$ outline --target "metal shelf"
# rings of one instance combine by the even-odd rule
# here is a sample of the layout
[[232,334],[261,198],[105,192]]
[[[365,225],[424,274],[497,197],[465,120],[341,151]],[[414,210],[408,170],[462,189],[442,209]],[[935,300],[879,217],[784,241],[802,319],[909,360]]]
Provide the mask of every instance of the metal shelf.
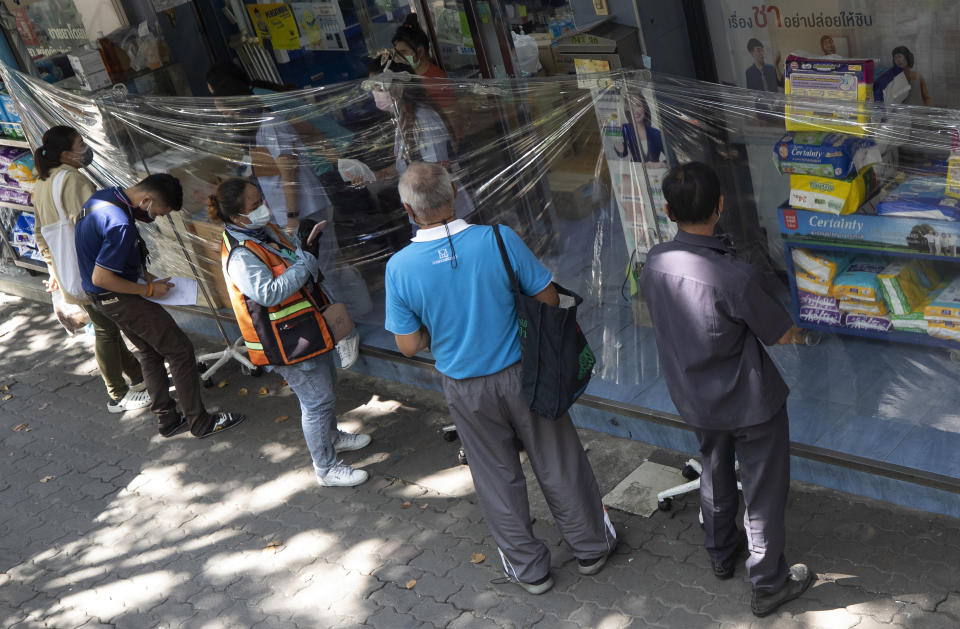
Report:
[[22,267],[30,270],[47,273],[47,268],[46,264],[27,258],[21,257],[18,255],[12,262],[17,266]]
[[12,138],[4,136],[0,136],[0,146],[14,147],[31,149],[32,148],[28,141],[24,140],[19,140]]

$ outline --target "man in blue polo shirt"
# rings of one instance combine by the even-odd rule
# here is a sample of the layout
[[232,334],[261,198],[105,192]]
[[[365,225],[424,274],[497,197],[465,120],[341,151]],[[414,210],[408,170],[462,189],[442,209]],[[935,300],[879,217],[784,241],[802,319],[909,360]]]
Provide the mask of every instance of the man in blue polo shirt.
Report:
[[[91,299],[93,307],[114,321],[135,346],[152,404],[151,409],[157,417],[159,433],[165,437],[171,437],[187,425],[195,437],[206,437],[231,427],[243,420],[243,415],[223,412],[212,415],[205,410],[200,394],[201,385],[193,345],[164,308],[146,298],[163,296],[172,285],[169,278],[158,280],[146,271],[147,250],[136,226],[135,220],[149,221],[181,208],[183,196],[179,181],[169,174],[154,174],[127,190],[117,187],[98,191],[87,201],[75,230],[76,247],[83,287]],[[164,361],[168,362],[183,413],[169,396],[169,380]]]
[[[534,595],[552,588],[549,549],[533,535],[525,482],[516,442],[521,441],[562,535],[578,559],[580,574],[596,574],[616,545],[616,534],[603,507],[594,474],[568,414],[555,421],[531,413],[522,391],[517,315],[512,289],[491,227],[470,225],[454,216],[455,187],[441,165],[411,162],[399,182],[400,198],[411,218],[420,228],[410,244],[391,258],[386,267],[386,329],[394,334],[400,351],[409,357],[429,347],[441,374],[450,411],[470,461],[470,468],[481,507],[500,552],[506,576]],[[549,273],[513,231],[501,225],[501,233],[522,291],[554,306],[559,301]]]

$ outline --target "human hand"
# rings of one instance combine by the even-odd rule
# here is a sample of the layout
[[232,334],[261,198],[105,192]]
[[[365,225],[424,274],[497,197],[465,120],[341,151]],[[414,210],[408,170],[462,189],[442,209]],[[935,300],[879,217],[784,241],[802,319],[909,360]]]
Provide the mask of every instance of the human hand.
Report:
[[55,292],[59,290],[59,284],[56,278],[52,274],[49,280],[44,280],[43,283],[46,288],[46,292],[51,293]]
[[165,296],[174,285],[170,280],[172,278],[168,277],[163,279],[155,280],[148,282],[148,293],[149,291],[149,286],[152,286],[152,297],[157,298],[161,298]]

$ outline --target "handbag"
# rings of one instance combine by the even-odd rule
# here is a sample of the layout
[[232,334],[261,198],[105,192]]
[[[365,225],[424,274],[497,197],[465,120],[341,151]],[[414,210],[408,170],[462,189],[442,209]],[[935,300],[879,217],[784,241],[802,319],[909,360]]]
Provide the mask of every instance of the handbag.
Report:
[[509,260],[499,228],[496,224],[493,228],[504,266],[514,291],[518,321],[518,331],[522,354],[521,364],[523,392],[532,412],[551,419],[557,419],[564,415],[585,390],[589,382],[596,359],[576,319],[577,308],[583,301],[580,296],[552,282],[559,295],[572,298],[573,305],[568,307],[551,306],[523,293]]
[[61,202],[61,196],[67,171],[58,172],[52,183],[52,197],[60,219],[53,223],[41,226],[41,233],[51,252],[54,262],[58,281],[63,290],[74,298],[86,300],[82,284],[75,243],[75,225],[64,213]]

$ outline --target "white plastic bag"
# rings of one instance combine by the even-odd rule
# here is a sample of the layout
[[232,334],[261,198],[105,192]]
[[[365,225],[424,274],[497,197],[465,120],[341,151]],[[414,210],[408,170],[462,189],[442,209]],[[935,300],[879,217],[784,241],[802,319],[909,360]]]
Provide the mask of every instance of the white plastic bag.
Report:
[[82,299],[86,297],[82,285],[75,244],[75,225],[64,213],[61,203],[61,198],[66,171],[61,171],[54,177],[52,192],[53,200],[59,216],[59,221],[41,227],[41,233],[47,244],[53,257],[58,281],[62,289],[75,298]]
[[338,159],[338,170],[341,177],[345,182],[357,184],[357,185],[375,182],[376,177],[373,171],[364,163],[354,159]]
[[90,322],[89,317],[84,309],[80,306],[67,303],[64,299],[61,291],[57,290],[52,292],[52,300],[54,312],[58,321],[70,336],[81,330]]
[[534,74],[541,70],[542,68],[539,58],[539,49],[536,39],[528,35],[523,35],[512,32],[514,46],[517,56],[519,67],[523,76],[529,76]]

